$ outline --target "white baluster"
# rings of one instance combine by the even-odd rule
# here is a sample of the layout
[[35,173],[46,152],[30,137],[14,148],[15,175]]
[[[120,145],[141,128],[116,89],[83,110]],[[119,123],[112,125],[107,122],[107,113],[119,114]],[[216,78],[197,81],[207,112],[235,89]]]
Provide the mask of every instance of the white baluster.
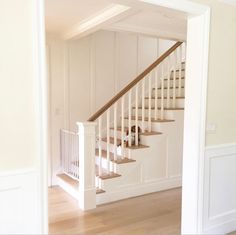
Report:
[[116,162],[117,158],[117,103],[115,103],[114,106],[114,159]]
[[138,85],[137,83],[135,90],[135,144],[137,147],[139,143],[138,142],[138,107],[139,109],[138,104]]
[[159,119],[158,118],[158,68],[156,68],[155,71],[155,120]]
[[[173,80],[173,108],[177,107],[176,106],[176,68],[177,70],[176,66],[177,62],[176,64],[177,60],[177,54],[175,50],[174,52],[174,65]],[[181,80],[179,77],[179,81]]]
[[99,174],[101,177],[102,173],[102,145],[101,147],[102,143],[102,116],[100,116],[98,120],[98,140],[99,156]]
[[162,64],[161,80],[161,120],[165,119],[164,118],[164,60]]
[[[179,64],[179,71],[178,78],[179,76],[178,85],[178,96],[181,97],[181,93],[182,79],[182,45],[180,45],[179,52],[179,61],[180,59]],[[175,65],[177,62],[178,61],[175,61]]]
[[142,82],[142,131],[144,134],[145,130],[145,79],[143,79]]
[[149,99],[148,106],[148,132],[151,132],[151,107],[152,109],[151,105],[152,91],[151,83],[152,75],[153,74],[149,74],[148,78],[149,84],[148,91],[149,89],[149,97],[148,101]]
[[106,145],[107,149],[107,173],[111,172],[110,171],[110,109],[108,109],[107,112],[107,147]]
[[129,112],[128,123],[128,134],[129,132],[128,136],[128,140],[129,148],[132,144],[131,139],[131,121],[132,115],[131,117],[132,111],[132,106],[131,108],[132,103],[131,102],[132,94],[132,90],[129,91],[128,100],[129,104],[128,105]]
[[122,160],[124,157],[124,96],[122,96],[121,101],[121,150]]
[[171,70],[170,67],[170,55],[167,59],[167,101],[166,99],[167,103],[167,108],[171,107],[170,106],[170,73],[171,75],[170,70]]

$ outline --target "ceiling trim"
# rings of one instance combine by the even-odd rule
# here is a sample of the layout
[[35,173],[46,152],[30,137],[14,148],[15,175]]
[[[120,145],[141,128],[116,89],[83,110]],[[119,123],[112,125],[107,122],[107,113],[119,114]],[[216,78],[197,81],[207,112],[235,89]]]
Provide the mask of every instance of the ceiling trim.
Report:
[[178,33],[171,33],[168,31],[149,29],[145,27],[136,26],[128,24],[123,24],[119,23],[119,24],[109,26],[105,28],[107,30],[119,32],[128,32],[141,34],[150,36],[157,37],[163,39],[167,39],[177,41],[186,41],[186,34]]
[[225,3],[231,5],[236,6],[236,0],[219,0],[219,2]]
[[127,6],[122,5],[118,4],[112,4],[107,8],[106,8],[101,12],[92,17],[72,26],[69,30],[64,33],[63,33],[62,37],[66,40],[75,39],[82,37],[94,32],[107,25],[115,22],[126,16],[130,15],[134,13],[134,10]]

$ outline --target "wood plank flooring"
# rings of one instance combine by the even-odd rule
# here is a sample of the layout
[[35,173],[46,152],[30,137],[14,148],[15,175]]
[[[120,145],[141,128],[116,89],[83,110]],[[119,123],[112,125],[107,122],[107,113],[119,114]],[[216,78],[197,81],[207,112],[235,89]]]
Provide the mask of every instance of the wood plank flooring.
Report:
[[49,188],[49,230],[50,234],[56,234],[101,235],[180,235],[181,193],[181,189],[175,189],[134,198],[99,206],[94,210],[88,212],[84,212],[78,209],[77,201],[71,197],[58,187]]

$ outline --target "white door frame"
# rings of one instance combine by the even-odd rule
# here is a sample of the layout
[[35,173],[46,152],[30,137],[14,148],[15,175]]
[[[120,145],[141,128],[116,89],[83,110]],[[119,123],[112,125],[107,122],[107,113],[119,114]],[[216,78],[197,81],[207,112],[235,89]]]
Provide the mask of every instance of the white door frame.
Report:
[[[203,217],[203,183],[205,139],[206,105],[208,70],[208,58],[210,19],[210,7],[193,3],[187,0],[140,0],[144,2],[169,8],[185,12],[189,15],[188,24],[187,46],[186,83],[186,93],[184,131],[184,145],[183,168],[183,183],[182,216],[182,234],[201,234],[203,231],[202,225]],[[41,115],[38,124],[43,128],[47,128],[47,84],[45,60],[45,37],[44,14],[44,0],[34,0],[34,9],[35,19],[34,26],[37,32],[37,39],[35,39],[35,44],[38,57],[37,59],[38,63],[39,81],[38,91],[40,98],[38,101],[41,108]],[[41,140],[42,152],[41,161],[39,165],[41,176],[41,204],[42,232],[48,233],[47,222],[48,217],[47,204],[47,150],[46,145],[47,135],[47,129],[41,130]]]
[[186,71],[185,96],[185,109],[184,132],[183,161],[183,174],[182,207],[182,221],[181,234],[203,234],[203,201],[204,171],[205,142],[206,110],[206,106],[208,71],[209,38],[210,30],[210,7],[183,0],[141,0],[145,2],[185,12],[189,15],[188,19]]

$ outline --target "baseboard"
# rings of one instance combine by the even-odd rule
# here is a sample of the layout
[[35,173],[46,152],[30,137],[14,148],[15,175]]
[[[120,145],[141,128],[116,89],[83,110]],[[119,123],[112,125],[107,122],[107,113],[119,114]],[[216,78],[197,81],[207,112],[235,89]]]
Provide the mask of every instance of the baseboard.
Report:
[[32,169],[23,169],[25,170],[15,171],[0,174],[0,234],[43,234],[42,219],[40,215],[40,209],[42,205],[39,195],[39,175],[36,170]]
[[97,205],[103,204],[120,200],[130,198],[147,194],[166,190],[181,187],[182,183],[182,181],[181,177],[177,177],[175,178],[166,179],[162,180],[158,180],[135,185],[128,185],[124,187],[118,189],[118,190],[110,192],[107,192],[103,194],[98,194],[96,198],[96,201]]
[[207,147],[205,155],[204,186],[204,194],[203,217],[203,234],[226,234],[236,230],[236,181],[235,183],[236,175],[235,167],[236,163],[236,143],[229,144],[216,146]]

